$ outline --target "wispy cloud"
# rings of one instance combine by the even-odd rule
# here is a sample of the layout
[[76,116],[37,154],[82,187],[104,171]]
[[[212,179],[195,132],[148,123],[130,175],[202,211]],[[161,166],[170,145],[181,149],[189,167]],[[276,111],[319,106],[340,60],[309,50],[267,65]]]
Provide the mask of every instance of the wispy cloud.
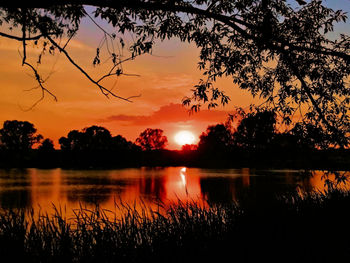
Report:
[[[22,42],[16,40],[10,39],[2,38],[0,42],[0,51],[14,51],[19,52],[17,51],[22,51]],[[69,41],[68,48],[74,50],[79,50],[88,51],[93,50],[93,48],[89,46],[78,40],[73,39]],[[34,41],[28,41],[27,44],[27,52],[35,54],[40,54],[41,50],[40,46],[36,46],[34,45]],[[63,45],[67,42],[67,39],[62,39],[58,42]]]
[[156,125],[161,123],[184,122],[188,121],[211,122],[221,122],[225,120],[229,114],[233,114],[235,111],[217,110],[203,110],[197,113],[191,114],[190,115],[189,111],[180,104],[171,103],[161,107],[156,111],[149,115],[129,115],[125,114],[115,115],[111,115],[103,119],[97,120],[100,122],[117,122],[122,125],[133,125],[137,126],[152,125]]

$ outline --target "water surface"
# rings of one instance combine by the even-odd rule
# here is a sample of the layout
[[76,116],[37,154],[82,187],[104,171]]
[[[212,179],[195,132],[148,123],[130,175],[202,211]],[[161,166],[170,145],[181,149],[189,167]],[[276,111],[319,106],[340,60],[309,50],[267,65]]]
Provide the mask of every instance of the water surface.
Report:
[[188,201],[201,202],[205,200],[209,203],[226,203],[244,200],[268,200],[279,195],[284,195],[296,190],[310,191],[315,190],[324,190],[326,172],[318,171],[307,172],[296,170],[268,170],[240,169],[206,169],[179,167],[168,167],[164,168],[143,168],[104,170],[74,170],[52,169],[45,170],[37,169],[20,169],[0,170],[0,208],[32,208],[39,209],[43,212],[52,212],[54,206],[70,211],[81,206],[91,207],[97,204],[104,208],[114,210],[115,204],[121,202],[132,205],[141,201],[148,206],[155,206],[157,201],[167,204],[180,201]]

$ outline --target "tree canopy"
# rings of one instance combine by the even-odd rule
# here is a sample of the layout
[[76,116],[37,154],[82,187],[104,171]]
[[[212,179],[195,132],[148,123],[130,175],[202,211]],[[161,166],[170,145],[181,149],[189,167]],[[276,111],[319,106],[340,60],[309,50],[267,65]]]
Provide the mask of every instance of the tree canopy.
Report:
[[[54,0],[47,2],[34,0],[13,8],[13,1],[3,0],[0,5],[0,22],[4,31],[0,32],[0,36],[22,42],[22,65],[31,68],[44,96],[51,93],[37,67],[27,61],[27,45],[29,41],[41,47],[43,52],[39,55],[38,64],[44,53],[60,52],[87,78],[107,96],[113,96],[129,101],[132,97],[124,98],[119,96],[102,83],[107,78],[120,76],[126,73],[121,64],[142,54],[151,52],[156,39],[161,40],[175,38],[188,42],[194,42],[200,51],[198,66],[203,72],[204,77],[194,88],[192,97],[184,98],[183,103],[196,112],[205,103],[209,108],[228,103],[229,99],[222,90],[215,86],[215,81],[222,77],[231,77],[235,86],[250,91],[253,96],[258,96],[265,101],[265,106],[276,110],[285,124],[291,123],[296,115],[300,115],[303,122],[316,126],[333,136],[334,144],[344,146],[348,144],[347,137],[350,125],[349,113],[350,95],[349,81],[350,67],[350,37],[343,34],[334,38],[328,33],[334,30],[334,25],[339,22],[347,22],[347,16],[343,11],[330,9],[320,0],[301,1],[269,0],[126,0],[113,1],[107,0]],[[84,68],[68,53],[66,48],[70,41],[76,34],[84,17],[101,19],[112,25],[116,31],[110,33],[101,28],[104,33],[106,44],[112,41],[121,48],[125,48],[124,33],[129,32],[135,36],[134,41],[129,47],[130,57],[124,57],[113,49],[108,49],[112,69],[97,79],[92,78]],[[94,65],[100,64],[100,45],[93,60]],[[94,7],[93,13],[88,13],[84,7],[88,5]]]
[[231,130],[223,124],[218,124],[216,125],[212,125],[207,127],[206,131],[201,134],[200,136],[200,140],[198,144],[198,149],[200,152],[209,153],[214,155],[225,152],[229,149],[231,149],[233,145],[233,139]]
[[258,110],[255,112],[250,112],[241,117],[243,117],[233,135],[235,145],[244,149],[249,150],[263,150],[269,147],[274,139],[276,132],[275,126],[276,124],[276,115],[274,111],[264,110]]
[[52,152],[55,150],[53,141],[51,139],[47,138],[43,140],[41,144],[38,148],[38,150],[45,153]]
[[75,130],[70,131],[66,137],[60,137],[59,142],[63,151],[81,151],[96,152],[98,153],[106,151],[117,151],[130,150],[135,149],[135,145],[132,142],[128,141],[123,137],[119,135],[113,137],[108,129],[99,126],[94,125],[86,128],[81,131]]
[[147,151],[154,150],[160,150],[165,148],[168,142],[167,137],[163,135],[163,130],[159,129],[156,129],[148,128],[142,132],[136,140],[136,144],[140,146],[142,149]]
[[25,121],[9,120],[4,122],[3,127],[0,131],[0,148],[10,151],[17,151],[21,152],[30,150],[34,144],[39,142],[43,138],[41,134],[36,134],[37,130],[32,123]]

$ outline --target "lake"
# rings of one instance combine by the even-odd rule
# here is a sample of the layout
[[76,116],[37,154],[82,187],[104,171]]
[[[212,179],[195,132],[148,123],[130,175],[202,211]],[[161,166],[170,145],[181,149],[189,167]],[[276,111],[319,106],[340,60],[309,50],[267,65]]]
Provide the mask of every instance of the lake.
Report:
[[[0,170],[0,207],[5,209],[24,208],[32,208],[45,212],[52,213],[54,206],[65,210],[70,215],[72,210],[81,207],[92,207],[98,204],[103,208],[114,211],[116,204],[122,203],[136,206],[141,203],[154,208],[159,201],[166,205],[180,200],[185,201],[216,203],[227,203],[244,200],[268,200],[276,196],[285,195],[294,190],[303,191],[324,190],[326,173],[321,171],[278,170],[232,169],[206,169],[179,167],[167,167],[165,168],[136,168],[105,170],[25,169],[18,169]],[[334,173],[328,177],[334,180]]]

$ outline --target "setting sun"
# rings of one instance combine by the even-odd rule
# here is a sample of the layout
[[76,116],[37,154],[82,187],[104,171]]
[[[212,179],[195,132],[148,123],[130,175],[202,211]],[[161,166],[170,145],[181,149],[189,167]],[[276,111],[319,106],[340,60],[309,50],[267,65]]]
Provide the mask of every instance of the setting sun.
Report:
[[189,131],[181,131],[177,133],[174,138],[176,143],[179,145],[193,144],[195,141],[195,137],[193,133]]

